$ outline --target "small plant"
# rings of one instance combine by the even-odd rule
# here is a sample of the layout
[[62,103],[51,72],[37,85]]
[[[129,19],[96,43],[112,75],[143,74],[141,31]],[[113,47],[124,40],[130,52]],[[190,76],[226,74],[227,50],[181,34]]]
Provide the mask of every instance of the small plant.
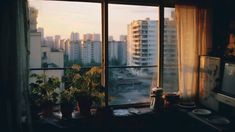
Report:
[[[87,105],[84,107],[88,107],[92,105],[92,104],[96,106],[101,106],[104,101],[104,91],[101,85],[101,75],[102,69],[98,67],[92,67],[89,71],[81,70],[81,67],[78,65],[73,65],[71,69],[66,73],[64,78],[63,78],[66,87],[72,87],[77,89],[75,96],[78,101],[80,107],[83,105]],[[81,107],[80,110],[82,109]]]
[[78,93],[78,89],[77,89],[73,87],[68,87],[70,88],[66,88],[62,90],[60,96],[60,100],[61,104],[68,103],[66,104],[71,104],[75,105],[76,103],[76,94]]
[[68,87],[70,88],[66,88],[61,91],[60,96],[60,104],[61,108],[60,106],[61,110],[60,108],[62,115],[62,117],[66,119],[67,117],[67,119],[72,117],[72,113],[74,109],[75,105],[77,101],[76,99],[76,95],[78,91],[77,89],[73,87]]
[[42,74],[43,75],[35,74],[35,73],[30,75],[31,79],[35,82],[30,83],[30,93],[31,105],[34,107],[36,107],[43,110],[45,108],[51,107],[56,104],[58,100],[59,94],[58,90],[60,86],[60,82],[58,78],[54,77],[51,77],[47,78],[46,75]]

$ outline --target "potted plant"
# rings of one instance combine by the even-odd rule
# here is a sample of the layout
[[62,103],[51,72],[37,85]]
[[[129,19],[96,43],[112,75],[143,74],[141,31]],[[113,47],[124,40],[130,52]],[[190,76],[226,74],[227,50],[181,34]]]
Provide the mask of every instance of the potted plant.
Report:
[[92,67],[90,70],[86,71],[81,70],[81,67],[78,65],[73,65],[71,70],[66,74],[65,79],[68,82],[65,82],[66,85],[72,87],[77,88],[78,92],[77,91],[76,97],[78,101],[77,103],[79,107],[80,114],[85,116],[90,115],[90,109],[92,105],[96,107],[101,106],[104,99],[104,91],[100,84],[101,76],[102,69],[98,67]]
[[62,117],[66,119],[68,119],[72,117],[72,113],[74,109],[74,107],[76,103],[76,95],[78,91],[77,89],[73,87],[68,87],[70,88],[66,88],[61,91],[60,98],[61,109]]
[[[30,76],[33,81],[34,82],[30,83],[30,95],[32,110],[36,108],[38,110],[42,112],[42,115],[46,117],[51,115],[53,111],[53,106],[57,103],[59,95],[58,90],[60,86],[60,82],[58,78],[54,77],[51,77],[47,78],[46,75],[42,74],[43,75],[35,74],[35,73]],[[37,110],[36,112],[38,112]]]

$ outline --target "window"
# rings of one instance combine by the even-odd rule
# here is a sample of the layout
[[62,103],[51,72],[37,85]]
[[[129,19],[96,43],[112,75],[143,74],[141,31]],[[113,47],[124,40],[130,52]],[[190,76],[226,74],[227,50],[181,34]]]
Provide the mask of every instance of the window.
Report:
[[[30,68],[32,73],[43,73],[49,76],[57,76],[61,80],[67,69],[74,64],[78,64],[85,68],[93,66],[102,66],[108,76],[101,79],[107,81],[106,94],[106,101],[110,105],[117,105],[141,103],[145,103],[149,102],[149,97],[151,88],[159,86],[163,87],[165,91],[170,92],[178,91],[177,70],[176,35],[174,19],[169,15],[174,12],[174,8],[165,8],[165,27],[160,29],[159,25],[160,18],[159,7],[155,6],[138,5],[114,4],[109,3],[103,6],[101,2],[97,0],[96,3],[85,2],[57,1],[45,1],[29,0],[30,8],[30,51],[35,54],[30,54]],[[164,49],[159,53],[160,42],[158,37],[161,30],[164,30]],[[159,67],[159,62],[163,64],[163,76],[159,75],[158,71]],[[108,31],[101,32],[102,26],[108,26]],[[108,6],[108,15],[104,12],[100,12]],[[163,55],[163,60],[159,60],[159,54]],[[100,21],[102,17],[104,21],[108,20],[108,23]],[[158,80],[162,80],[163,84],[158,84]],[[103,48],[106,43],[108,48]],[[104,65],[104,62],[108,62],[108,65]],[[62,89],[65,84],[61,84]],[[174,76],[174,79],[168,78]],[[101,49],[107,49],[104,51]],[[168,63],[170,59],[171,63]]]
[[153,86],[152,85],[156,72],[155,68],[157,64],[157,35],[156,31],[158,18],[157,17],[158,7],[152,6],[136,6],[130,5],[110,4],[108,5],[109,11],[109,36],[114,36],[115,41],[109,41],[109,49],[108,53],[109,59],[109,104],[112,105],[128,104],[139,103],[144,103],[149,102],[149,95],[150,90]]

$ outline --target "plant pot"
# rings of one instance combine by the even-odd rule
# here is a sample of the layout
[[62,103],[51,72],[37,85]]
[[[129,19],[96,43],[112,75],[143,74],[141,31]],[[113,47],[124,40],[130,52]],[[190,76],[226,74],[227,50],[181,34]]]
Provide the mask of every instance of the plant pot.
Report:
[[72,117],[72,113],[74,109],[74,107],[72,103],[63,103],[62,102],[61,107],[62,118],[67,119],[73,118]]
[[78,99],[77,105],[79,106],[79,110],[81,115],[86,116],[90,116],[91,115],[90,110],[92,103],[92,101],[90,97],[88,96],[79,96]]
[[52,116],[53,112],[53,104],[45,104],[41,106],[41,110],[43,118],[44,117],[48,117]]

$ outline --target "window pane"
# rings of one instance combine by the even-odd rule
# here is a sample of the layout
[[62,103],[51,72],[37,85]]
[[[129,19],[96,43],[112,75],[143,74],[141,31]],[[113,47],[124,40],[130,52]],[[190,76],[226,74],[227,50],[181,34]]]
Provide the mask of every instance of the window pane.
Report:
[[[109,48],[108,52],[109,60],[109,66],[111,67],[115,66],[120,68],[110,68],[109,83],[109,95],[111,98],[110,104],[114,105],[123,104],[138,103],[149,102],[149,91],[151,87],[152,82],[153,76],[156,72],[156,68],[158,60],[158,54],[157,50],[158,44],[157,32],[158,20],[158,7],[150,6],[139,6],[127,5],[109,4]],[[120,83],[118,81],[122,82],[122,80],[128,83],[124,85]],[[126,68],[129,66],[137,66],[134,68]],[[154,67],[147,67],[152,66]]]
[[46,1],[29,0],[30,8],[30,49],[32,54],[30,56],[30,68],[42,68],[69,67],[74,64],[78,64],[83,66],[87,66],[100,65],[101,63],[101,7],[99,3],[72,2]]
[[163,53],[164,57],[163,68],[163,87],[165,92],[177,92],[178,90],[178,73],[177,46],[176,33],[175,14],[175,8],[165,8],[164,11],[164,49]]
[[[30,32],[30,65],[31,73],[44,74],[48,77],[54,76],[59,78],[59,81],[62,81],[62,77],[69,71],[64,67],[70,67],[74,64],[78,64],[84,67],[96,66],[100,66],[101,62],[101,4],[97,3],[77,2],[48,1],[47,1],[29,0]],[[61,83],[61,88],[67,87],[66,84]],[[48,70],[42,70],[42,68],[52,68]],[[84,70],[83,68],[80,70]]]
[[[109,78],[110,76],[109,83],[109,99],[110,97],[109,104],[112,105],[129,104],[140,103],[144,103],[149,102],[150,88],[156,86],[156,73],[149,74],[148,76],[138,76],[131,71],[140,70],[143,68],[110,68],[109,71]],[[153,70],[157,68],[153,67],[152,68],[148,68],[148,69]]]

